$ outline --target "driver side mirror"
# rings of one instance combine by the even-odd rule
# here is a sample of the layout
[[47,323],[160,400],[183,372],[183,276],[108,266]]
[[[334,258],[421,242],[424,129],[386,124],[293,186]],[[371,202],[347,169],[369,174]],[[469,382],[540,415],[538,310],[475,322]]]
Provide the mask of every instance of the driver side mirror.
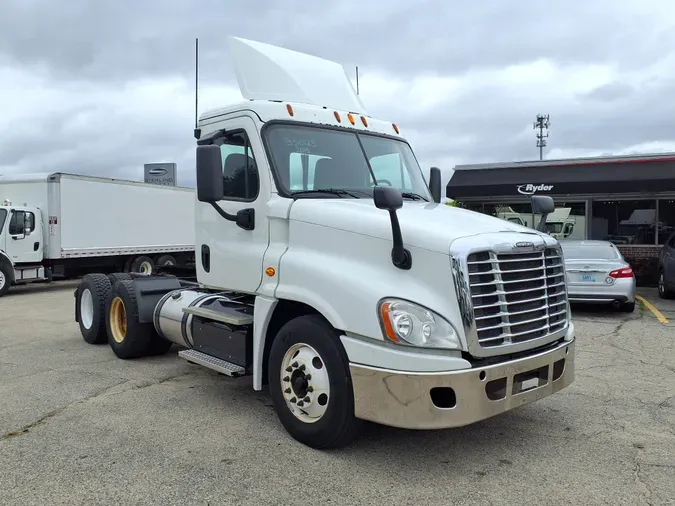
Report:
[[429,189],[433,199],[434,203],[440,203],[441,199],[441,173],[440,169],[436,167],[431,167],[430,172]]
[[375,206],[379,209],[390,211],[394,211],[401,208],[403,205],[402,193],[397,189],[393,187],[381,186],[375,186],[373,190],[373,197]]
[[534,195],[531,200],[532,212],[535,214],[541,214],[541,218],[536,228],[539,232],[545,232],[545,228],[547,215],[555,211],[555,204],[552,197],[548,196]]
[[214,203],[220,200],[224,197],[223,167],[220,147],[215,144],[197,146],[196,151],[196,171],[197,197],[200,202]]

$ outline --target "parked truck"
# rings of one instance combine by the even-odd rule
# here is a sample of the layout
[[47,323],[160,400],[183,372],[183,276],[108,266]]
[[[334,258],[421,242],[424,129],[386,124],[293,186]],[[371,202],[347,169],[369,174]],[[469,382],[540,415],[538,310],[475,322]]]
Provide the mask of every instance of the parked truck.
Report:
[[164,186],[114,179],[62,173],[21,175],[15,178],[0,179],[0,296],[6,294],[12,285],[51,280],[53,276],[78,276],[94,271],[118,271],[151,274],[155,268],[163,265],[186,266],[194,265],[194,225],[195,189]]
[[[128,359],[164,353],[177,344],[179,357],[231,377],[251,376],[254,391],[267,386],[280,423],[296,441],[322,449],[344,445],[353,439],[362,420],[408,429],[437,429],[468,425],[546,397],[573,383],[575,337],[567,297],[562,255],[558,241],[545,233],[479,213],[441,205],[440,169],[432,168],[427,183],[410,146],[396,124],[369,116],[340,64],[258,42],[230,38],[230,49],[244,103],[201,114],[196,130],[196,282],[169,275],[88,274],[75,291],[75,318],[86,343],[108,343],[118,358]],[[550,197],[533,197],[533,206],[543,217],[555,208]]]

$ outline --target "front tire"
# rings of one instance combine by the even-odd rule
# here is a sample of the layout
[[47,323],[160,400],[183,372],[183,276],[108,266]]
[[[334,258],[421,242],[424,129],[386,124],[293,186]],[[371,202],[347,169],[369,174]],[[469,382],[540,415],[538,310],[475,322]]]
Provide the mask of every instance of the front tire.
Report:
[[11,275],[14,273],[9,271],[11,267],[4,263],[0,265],[0,297],[4,295],[9,291],[11,283]]
[[329,449],[348,445],[356,436],[361,423],[354,415],[354,397],[348,359],[339,339],[339,335],[320,315],[306,315],[291,320],[282,327],[273,341],[269,355],[268,380],[273,405],[281,423],[289,434],[299,442],[316,449]]

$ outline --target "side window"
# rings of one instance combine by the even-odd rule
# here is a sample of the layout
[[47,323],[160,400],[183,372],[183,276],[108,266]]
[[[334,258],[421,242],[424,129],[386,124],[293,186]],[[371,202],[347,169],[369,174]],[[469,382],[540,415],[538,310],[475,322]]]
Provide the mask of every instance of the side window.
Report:
[[259,191],[259,175],[249,140],[244,131],[231,133],[219,140],[223,165],[224,193],[226,199],[253,201],[257,198]]
[[25,228],[27,233],[32,233],[35,229],[35,216],[33,212],[26,212],[25,215],[25,219],[24,226]]
[[412,185],[408,171],[403,161],[398,153],[391,153],[389,154],[381,155],[370,158],[370,164],[377,180],[384,180],[385,184],[390,183],[394,187],[403,190],[412,190]]
[[24,230],[26,217],[26,213],[23,211],[14,211],[11,217],[9,227],[9,235],[24,235]]
[[0,234],[3,230],[3,227],[6,220],[7,214],[7,210],[5,209],[0,208]]

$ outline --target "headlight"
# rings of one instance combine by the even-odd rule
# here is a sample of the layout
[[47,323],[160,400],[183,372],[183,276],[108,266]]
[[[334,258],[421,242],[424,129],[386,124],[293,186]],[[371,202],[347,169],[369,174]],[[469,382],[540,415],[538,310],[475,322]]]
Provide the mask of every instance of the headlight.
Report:
[[396,299],[386,299],[380,302],[379,312],[380,318],[385,336],[391,341],[397,343],[429,348],[461,349],[461,345],[457,333],[451,324],[441,316],[423,307],[413,303]]

